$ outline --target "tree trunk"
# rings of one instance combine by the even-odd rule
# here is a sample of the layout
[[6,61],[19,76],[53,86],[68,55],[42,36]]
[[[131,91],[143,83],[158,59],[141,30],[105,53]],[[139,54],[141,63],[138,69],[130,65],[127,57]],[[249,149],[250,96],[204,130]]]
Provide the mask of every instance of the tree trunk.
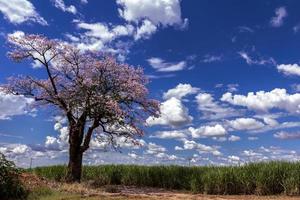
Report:
[[69,160],[67,175],[67,182],[80,182],[81,178],[82,166],[82,159],[83,153],[79,152],[78,153],[74,153],[70,147]]
[[75,128],[71,126],[68,127],[70,127],[69,142],[69,160],[67,172],[66,181],[69,182],[80,182],[81,178],[82,168],[82,162],[83,152],[82,152],[80,147],[82,140],[80,137],[80,132],[78,128],[76,126]]

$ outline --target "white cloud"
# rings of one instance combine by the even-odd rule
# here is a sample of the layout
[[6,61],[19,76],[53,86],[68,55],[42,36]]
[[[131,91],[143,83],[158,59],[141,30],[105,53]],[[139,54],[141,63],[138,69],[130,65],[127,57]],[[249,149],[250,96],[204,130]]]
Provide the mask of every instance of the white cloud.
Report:
[[247,139],[251,141],[258,140],[258,137],[255,137],[252,136],[248,137],[249,138]]
[[217,62],[222,60],[222,56],[218,55],[212,55],[209,54],[205,55],[202,61],[202,62],[207,63]]
[[86,31],[84,33],[80,33],[79,37],[69,34],[65,36],[70,39],[73,43],[75,45],[80,49],[84,51],[87,50],[95,51],[96,50],[100,50],[111,53],[121,55],[121,53],[127,52],[128,46],[121,42],[116,42],[112,44],[112,42],[121,37],[130,36],[134,35],[134,29],[135,29],[132,25],[128,24],[122,25],[108,25],[104,23],[88,23],[77,20],[74,20],[78,28]]
[[61,123],[57,122],[54,126],[54,130],[59,131],[59,135],[57,138],[52,136],[46,136],[45,145],[46,148],[53,150],[64,150],[67,148],[68,144],[69,132],[68,127],[62,125]]
[[156,25],[170,26],[177,25],[181,25],[184,23],[181,17],[181,13],[180,2],[179,0],[117,0],[117,4],[120,6],[119,11],[120,16],[126,20],[130,22],[134,22],[138,23],[140,20],[144,20],[145,18],[149,20]]
[[227,141],[227,138],[225,137],[212,137],[212,139],[219,142],[223,142]]
[[165,62],[163,59],[155,57],[152,57],[147,60],[150,65],[155,69],[160,72],[167,72],[180,71],[186,68],[187,66],[187,65],[186,61],[180,61],[176,63],[177,62]]
[[300,29],[300,24],[298,24],[294,26],[293,29],[294,33],[298,33]]
[[14,116],[19,115],[30,114],[35,110],[30,110],[30,107],[29,107],[34,101],[33,99],[24,97],[24,96],[19,95],[15,95],[7,94],[3,92],[2,93],[0,89],[0,120],[9,119]]
[[88,0],[81,0],[79,1],[83,4],[87,4],[88,2]]
[[248,65],[268,65],[266,64],[275,65],[276,63],[276,62],[272,57],[268,58],[263,58],[255,59],[251,57],[250,56],[247,52],[243,51],[242,51],[238,52],[238,53],[242,59],[244,59]]
[[10,38],[12,37],[15,38],[21,38],[25,36],[25,33],[23,31],[17,30],[19,31],[14,31],[14,32],[7,35],[9,39]]
[[[109,42],[115,39],[116,36],[123,35],[130,34],[124,26],[122,29],[125,29],[121,32],[120,33],[121,27],[122,26],[119,26],[115,29],[118,31],[114,31],[114,29],[111,30],[106,24],[100,23],[91,23],[79,22],[77,25],[78,28],[88,30],[88,31],[84,33],[86,36],[96,38],[101,39],[102,42]],[[121,33],[123,34],[120,34]]]
[[219,124],[217,124],[213,126],[202,126],[198,128],[189,127],[188,129],[190,132],[193,138],[206,137],[219,136],[223,136],[227,134],[227,132],[225,128],[221,125]]
[[279,64],[281,65],[277,65],[277,67],[278,71],[286,75],[291,76],[291,75],[300,76],[300,66],[297,64]]
[[161,131],[155,132],[157,133],[153,136],[150,137],[153,137],[163,139],[178,139],[187,137],[187,134],[186,136],[185,131],[182,131],[175,130],[171,131]]
[[128,153],[128,156],[133,157],[131,158],[136,159],[140,157],[135,153]]
[[227,107],[219,104],[219,103],[215,101],[212,95],[208,93],[199,93],[196,97],[196,101],[198,105],[198,110],[202,112],[204,120],[205,119],[217,119],[229,117],[238,116],[240,115],[240,113],[232,108]]
[[270,117],[263,117],[263,119],[264,123],[272,127],[275,126],[276,126],[280,123],[276,122],[278,121]]
[[163,99],[169,99],[173,97],[178,98],[176,99],[181,99],[186,96],[190,94],[194,94],[198,92],[199,90],[199,88],[193,87],[189,84],[184,84],[180,83],[174,88],[170,89],[166,92],[163,95]]
[[227,157],[229,158],[228,159],[232,161],[240,161],[240,157],[232,155]]
[[262,155],[261,153],[254,152],[254,151],[250,149],[251,150],[244,150],[242,154],[243,155],[249,157],[263,156]]
[[155,155],[155,157],[160,158],[166,160],[170,160],[171,161],[179,159],[176,155],[169,155],[165,153],[161,152],[163,153],[159,153]]
[[259,91],[255,93],[254,92],[250,92],[246,95],[248,96],[242,95],[234,95],[231,93],[227,93],[223,94],[221,100],[230,103],[234,105],[244,106],[251,110],[262,111],[267,112],[268,110],[276,108],[285,110],[291,113],[300,113],[300,94],[298,93],[292,94],[288,94],[286,90],[287,89],[282,89],[276,88],[269,92],[261,91]]
[[143,20],[142,25],[139,27],[138,27],[134,36],[134,39],[137,40],[142,39],[140,38],[148,39],[151,35],[157,31],[157,27],[150,21],[148,20]]
[[260,129],[264,127],[266,125],[261,122],[256,120],[257,119],[249,118],[239,118],[234,120],[228,121],[230,126],[234,129],[237,130],[251,130]]
[[200,153],[211,153],[216,156],[219,156],[223,154],[215,148],[211,146],[206,145],[198,143],[192,140],[185,140],[183,141],[184,145],[183,143],[183,148],[186,150],[196,150]]
[[251,149],[247,150],[244,150],[241,155],[245,156],[248,161],[251,162],[257,162],[275,160],[285,160],[291,162],[295,161],[299,161],[300,158],[297,152],[293,150],[285,149],[283,149],[279,147],[274,146],[266,147],[262,146],[255,150]]
[[163,153],[167,151],[166,148],[160,145],[158,145],[154,143],[150,142],[147,146],[148,149],[146,151],[147,154],[152,154],[150,155],[161,153]]
[[47,25],[47,23],[36,11],[34,6],[30,1],[26,0],[0,0],[0,10],[8,21],[14,24],[19,24],[23,23],[27,21],[30,21],[38,23],[42,25]]
[[27,145],[21,144],[16,146],[10,151],[14,154],[24,154],[26,152],[30,149]]
[[255,32],[252,28],[245,26],[239,26],[238,29],[240,33],[248,32],[249,33],[254,33]]
[[227,84],[227,91],[230,92],[237,92],[238,90],[239,84]]
[[177,146],[176,145],[174,149],[177,151],[185,150],[181,147]]
[[241,138],[239,136],[231,135],[232,136],[228,137],[228,141],[233,141],[231,142],[239,141]]
[[161,104],[160,109],[161,113],[160,117],[156,118],[150,117],[146,120],[147,124],[151,126],[156,125],[168,125],[174,127],[176,127],[188,124],[193,120],[193,117],[189,115],[188,110],[182,103],[178,98],[172,97]]
[[275,16],[271,18],[270,25],[271,23],[271,26],[275,27],[279,27],[283,25],[284,18],[286,18],[288,14],[286,8],[284,7],[280,7],[276,9],[275,12]]
[[294,122],[287,122],[277,123],[277,125],[272,125],[264,126],[263,128],[255,130],[249,131],[252,133],[260,133],[269,131],[280,130],[290,128],[300,127],[300,122],[296,122],[298,121]]
[[63,11],[64,12],[70,12],[68,13],[76,14],[77,12],[77,10],[75,6],[74,5],[66,6],[64,2],[64,0],[53,0],[54,6],[59,9]]
[[60,147],[60,142],[57,138],[50,136],[46,136],[45,147],[46,147],[50,149],[59,149]]
[[300,139],[300,132],[292,132],[280,131],[282,132],[278,132],[273,135],[275,138],[282,139]]

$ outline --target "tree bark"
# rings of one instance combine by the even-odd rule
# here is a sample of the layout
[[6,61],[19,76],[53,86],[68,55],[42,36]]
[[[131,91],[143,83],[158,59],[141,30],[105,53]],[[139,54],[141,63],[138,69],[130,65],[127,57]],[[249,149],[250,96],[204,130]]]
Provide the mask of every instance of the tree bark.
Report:
[[67,175],[67,182],[79,182],[81,181],[82,165],[82,161],[83,153],[80,152],[76,153],[75,154],[73,149],[72,151],[70,147],[69,159]]
[[80,128],[75,126],[70,125],[69,142],[69,160],[67,172],[66,181],[69,182],[80,182],[81,178],[82,168],[82,162],[83,152],[82,152],[80,147],[82,140],[80,137]]

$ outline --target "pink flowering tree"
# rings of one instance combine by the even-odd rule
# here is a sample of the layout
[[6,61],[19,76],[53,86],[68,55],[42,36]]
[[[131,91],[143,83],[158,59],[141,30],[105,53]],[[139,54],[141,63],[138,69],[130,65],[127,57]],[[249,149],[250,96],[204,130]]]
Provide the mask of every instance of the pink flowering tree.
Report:
[[44,78],[39,78],[28,76],[10,77],[8,83],[4,87],[6,92],[16,95],[23,95],[30,98],[34,98],[37,106],[48,106],[61,112],[68,120],[69,136],[69,162],[68,167],[67,180],[71,182],[80,181],[82,168],[82,159],[83,155],[89,148],[91,140],[96,139],[101,139],[101,135],[105,135],[112,139],[116,137],[124,137],[128,138],[128,142],[134,142],[137,137],[143,135],[143,126],[147,117],[151,115],[157,116],[159,113],[159,106],[157,101],[148,98],[148,91],[146,87],[147,80],[141,68],[135,68],[126,64],[120,64],[114,58],[91,52],[83,52],[73,46],[57,40],[51,40],[39,35],[26,35],[21,37],[9,37],[8,40],[12,50],[8,54],[11,59],[18,62],[28,59],[37,63],[42,67],[45,73]]

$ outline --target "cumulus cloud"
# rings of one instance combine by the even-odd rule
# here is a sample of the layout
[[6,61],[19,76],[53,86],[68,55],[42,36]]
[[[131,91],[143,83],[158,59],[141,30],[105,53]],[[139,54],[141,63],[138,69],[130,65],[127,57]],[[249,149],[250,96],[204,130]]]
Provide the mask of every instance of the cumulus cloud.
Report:
[[54,129],[57,131],[59,131],[59,136],[57,137],[50,136],[46,136],[45,145],[45,147],[52,150],[56,150],[58,151],[67,149],[68,144],[69,132],[68,127],[64,126],[59,122],[58,122],[54,125]]
[[66,6],[64,2],[64,0],[52,0],[54,4],[55,7],[63,11],[64,12],[68,12],[74,14],[78,13],[77,12],[77,10],[75,6],[74,5]]
[[181,151],[185,149],[183,147],[175,146],[174,150],[179,151]]
[[149,154],[154,155],[152,154],[157,154],[166,152],[167,150],[166,148],[160,145],[158,145],[154,143],[150,142],[147,146],[147,148],[146,153]]
[[182,126],[190,123],[193,119],[193,117],[189,115],[188,110],[182,103],[178,98],[172,97],[161,104],[160,108],[161,114],[158,118],[150,117],[146,120],[146,123],[151,126],[156,125],[168,125],[174,127]]
[[282,139],[300,139],[300,132],[291,132],[282,131],[278,132],[273,135],[275,138]]
[[159,131],[154,134],[156,135],[151,136],[151,137],[163,139],[178,139],[187,137],[186,133],[184,132],[186,131],[173,130],[171,131]]
[[255,119],[251,118],[239,118],[234,120],[228,121],[230,126],[234,129],[237,130],[249,130],[260,129],[264,127],[266,125],[261,122]]
[[170,160],[171,161],[179,159],[180,158],[175,155],[169,155],[165,153],[159,153],[155,155],[155,157],[165,160]]
[[219,119],[228,117],[239,116],[240,114],[241,113],[236,110],[227,106],[221,105],[216,101],[215,100],[211,94],[207,93],[199,93],[196,97],[196,101],[198,105],[198,110],[202,112],[203,118],[204,119]]
[[35,101],[33,99],[24,97],[24,96],[19,95],[15,95],[7,94],[1,91],[1,87],[0,90],[0,120],[10,119],[12,117],[17,115],[32,114],[33,114],[34,110],[30,109],[30,105]]
[[134,39],[137,40],[142,39],[140,38],[147,39],[151,36],[151,35],[157,31],[157,27],[150,21],[146,19],[147,20],[143,20],[142,25],[138,27],[134,36]]
[[135,31],[135,27],[129,24],[119,25],[115,25],[97,22],[98,23],[87,23],[83,21],[77,20],[73,20],[73,23],[75,23],[77,28],[83,31],[79,33],[75,34],[66,33],[65,36],[72,44],[76,46],[83,51],[89,50],[96,51],[100,50],[112,54],[117,55],[117,57],[120,61],[124,61],[125,56],[129,51],[131,44],[130,42],[117,40],[123,37],[132,37]]
[[275,12],[275,16],[271,18],[270,22],[271,26],[275,27],[279,27],[283,25],[284,20],[288,15],[287,11],[285,7],[280,7],[276,9]]
[[182,84],[180,83],[174,88],[168,90],[167,92],[163,93],[163,99],[169,99],[173,97],[178,98],[176,99],[181,99],[186,96],[188,95],[197,93],[199,90],[199,88],[193,87],[189,84]]
[[34,6],[30,1],[26,0],[8,0],[10,1],[4,0],[0,0],[0,10],[8,21],[14,24],[20,24],[29,21],[41,24],[42,25],[47,25],[47,23],[36,11]]
[[230,92],[237,92],[238,90],[239,84],[227,84],[227,91]]
[[186,61],[172,62],[167,62],[160,58],[154,57],[152,57],[147,60],[150,65],[156,70],[160,72],[169,72],[180,71],[186,68],[187,66],[187,65]]
[[257,140],[258,140],[258,137],[251,136],[247,138],[249,139],[248,140],[252,141]]
[[228,141],[232,141],[233,142],[241,140],[242,139],[238,136],[232,135],[229,137],[228,136]]
[[260,133],[270,131],[280,130],[290,128],[300,127],[300,122],[296,121],[296,122],[291,121],[287,121],[285,122],[277,123],[277,125],[272,125],[264,126],[263,128],[255,130],[252,130],[249,132],[254,133]]
[[198,128],[189,127],[188,129],[190,132],[193,138],[206,137],[219,136],[223,136],[227,134],[227,132],[225,128],[221,125],[219,124],[217,124],[213,126],[202,126]]
[[240,161],[240,157],[232,155],[227,157],[229,158],[228,159],[231,161]]
[[113,40],[121,36],[127,36],[132,34],[133,30],[133,26],[129,25],[119,25],[111,27],[110,28],[107,24],[101,23],[87,23],[79,21],[78,20],[77,27],[81,29],[88,30],[83,34],[86,36],[90,38],[100,39],[103,43],[111,42]]
[[183,149],[186,150],[196,150],[200,153],[210,153],[216,156],[219,156],[223,154],[216,148],[211,146],[210,146],[198,143],[192,140],[183,140]]
[[[127,36],[135,39],[133,40],[147,39],[158,30],[159,27],[174,26],[182,26],[186,25],[187,20],[181,20],[180,0],[155,0],[155,4],[152,0],[140,0],[136,1],[128,0],[117,0],[118,9],[121,17],[125,19],[125,23],[120,25],[107,24],[98,22],[99,23],[88,23],[78,20],[73,20],[77,25],[78,28],[87,31],[85,33],[81,33],[76,35],[66,34],[66,37],[83,50],[100,50],[119,55],[119,60],[124,61],[126,55],[129,51],[132,41],[125,42],[118,40],[121,37]],[[76,13],[76,8],[71,6],[66,6],[63,0],[54,0],[56,7],[57,7],[65,11]],[[185,62],[181,62],[177,65],[175,64],[175,71],[180,70],[177,68],[184,68],[186,64]],[[171,68],[157,70],[160,71],[169,70],[173,71],[174,70],[171,66]],[[80,1],[83,3],[87,3],[87,1]],[[121,43],[126,45],[117,45]]]
[[139,155],[135,153],[128,153],[128,156],[134,159],[138,159],[139,157]]
[[138,22],[146,18],[156,25],[170,26],[177,25],[181,25],[183,22],[181,15],[180,1],[178,0],[122,0],[117,0],[117,4],[119,5],[119,13],[121,17],[130,22]]
[[88,2],[88,0],[81,0],[79,1],[83,4],[87,4]]
[[254,92],[250,92],[246,95],[248,96],[242,95],[233,95],[233,94],[228,92],[228,93],[223,94],[221,100],[229,103],[234,105],[243,106],[247,107],[248,109],[267,112],[271,109],[276,109],[274,108],[281,109],[287,111],[291,113],[300,113],[300,94],[298,93],[292,94],[288,94],[286,90],[287,89],[282,89],[276,88],[269,92],[261,91],[259,91],[255,93]]
[[23,31],[17,30],[19,31],[15,31],[12,33],[10,33],[7,35],[9,39],[11,37],[17,38],[21,38],[25,36],[25,33]]
[[245,157],[244,159],[250,162],[257,162],[275,160],[286,160],[290,162],[293,161],[299,161],[299,157],[300,158],[296,151],[293,150],[283,149],[279,147],[274,146],[266,147],[262,146],[257,149],[251,149],[245,150],[240,154]]
[[119,7],[118,11],[119,11],[120,16],[124,19],[129,23],[136,23],[137,29],[134,35],[135,40],[138,40],[142,38],[148,38],[157,31],[159,27],[175,26],[177,27],[184,28],[188,25],[188,20],[186,19],[183,20],[181,17],[181,9],[179,0],[134,0],[136,1],[128,0],[116,0]]
[[241,140],[241,138],[239,136],[231,135],[228,137],[222,137],[224,136],[220,137],[212,137],[213,140],[220,142],[226,142],[224,141],[235,142]]
[[292,76],[292,75],[296,76],[300,76],[300,66],[297,64],[279,64],[281,65],[277,65],[278,72],[280,72],[288,76]]

